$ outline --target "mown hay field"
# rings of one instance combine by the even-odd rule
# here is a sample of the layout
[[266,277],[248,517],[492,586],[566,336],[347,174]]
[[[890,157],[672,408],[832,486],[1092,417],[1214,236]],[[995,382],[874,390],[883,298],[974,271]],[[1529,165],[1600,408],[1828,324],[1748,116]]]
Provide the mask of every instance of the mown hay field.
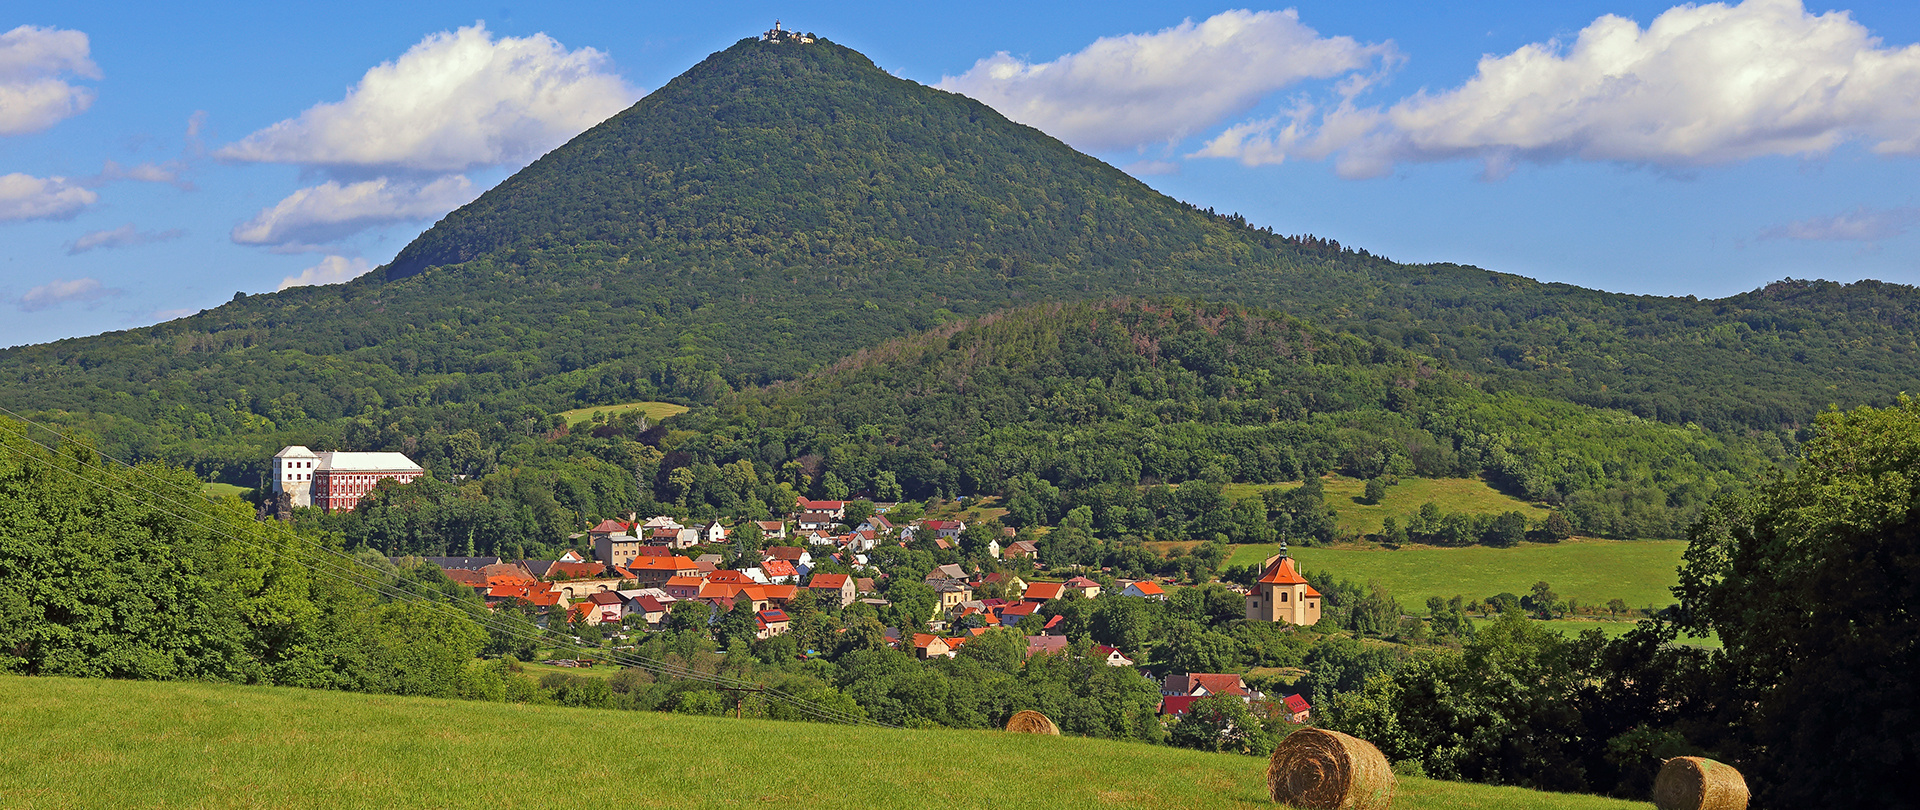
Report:
[[[0,676],[0,807],[29,808],[193,807],[358,808],[413,807],[459,808],[702,807],[756,806],[825,808],[1004,807],[1270,808],[1265,759],[1109,741],[977,731],[863,729],[827,725],[359,695],[281,688]],[[1650,803],[1404,778],[1394,805],[1402,810],[1461,808],[1468,810],[1646,810]]]

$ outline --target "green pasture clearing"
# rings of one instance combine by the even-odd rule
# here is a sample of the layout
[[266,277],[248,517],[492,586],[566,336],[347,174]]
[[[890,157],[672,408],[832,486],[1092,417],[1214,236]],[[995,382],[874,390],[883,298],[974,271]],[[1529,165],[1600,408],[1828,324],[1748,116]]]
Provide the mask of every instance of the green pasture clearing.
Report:
[[208,482],[203,485],[203,494],[215,498],[223,498],[230,495],[237,497],[246,492],[248,488],[230,484],[217,482]]
[[[1550,513],[1547,508],[1503,494],[1479,478],[1434,479],[1400,478],[1398,484],[1388,487],[1381,503],[1376,505],[1363,503],[1366,480],[1335,475],[1323,477],[1326,502],[1336,510],[1338,525],[1345,530],[1374,535],[1382,531],[1384,518],[1393,517],[1402,521],[1418,513],[1423,504],[1430,501],[1447,513],[1493,514],[1519,510],[1531,523],[1542,520]],[[1266,489],[1298,487],[1298,482],[1278,485],[1228,484],[1223,489],[1228,499],[1236,501],[1259,496]]]
[[[1264,779],[1265,759],[1102,740],[1030,736],[981,731],[867,729],[813,724],[376,696],[283,688],[2,676],[0,685],[0,749],[0,806],[23,808],[195,807],[376,808],[789,806],[839,808],[906,807],[1094,807],[1188,808],[1271,807]],[[1643,802],[1404,778],[1395,808],[1645,810]],[[595,769],[581,753],[597,738],[645,742],[622,746],[614,778],[587,778]]]
[[570,426],[591,421],[594,413],[603,413],[609,418],[619,414],[634,411],[640,411],[650,420],[656,422],[685,412],[690,409],[686,406],[667,402],[643,401],[629,403],[588,407],[559,412]]
[[[1613,598],[1623,599],[1630,608],[1663,607],[1675,601],[1668,589],[1678,584],[1677,570],[1686,546],[1685,541],[1627,541],[1579,540],[1553,544],[1524,543],[1512,548],[1467,547],[1461,548],[1406,547],[1396,550],[1374,547],[1356,548],[1292,547],[1289,552],[1307,571],[1327,571],[1337,578],[1363,583],[1378,579],[1409,613],[1424,614],[1427,596],[1447,598],[1458,595],[1477,600],[1505,592],[1524,596],[1538,580],[1548,582],[1558,596],[1575,598],[1581,605],[1603,605]],[[1233,547],[1227,565],[1258,564],[1279,549],[1272,545],[1242,545]]]
[[591,677],[606,678],[611,676],[618,671],[618,667],[604,664],[588,667],[577,667],[573,668],[550,665],[529,661],[521,664],[526,675],[537,680],[549,674],[555,673]]
[[[1549,629],[1566,636],[1576,636],[1590,629],[1598,629],[1607,639],[1616,638],[1624,635],[1634,628],[1638,622],[1631,621],[1572,619],[1558,620],[1536,621]],[[1683,636],[1675,640],[1677,645],[1719,649],[1722,645],[1716,635],[1705,638],[1691,638]],[[1477,626],[1493,623],[1494,619],[1472,618],[1471,621]]]

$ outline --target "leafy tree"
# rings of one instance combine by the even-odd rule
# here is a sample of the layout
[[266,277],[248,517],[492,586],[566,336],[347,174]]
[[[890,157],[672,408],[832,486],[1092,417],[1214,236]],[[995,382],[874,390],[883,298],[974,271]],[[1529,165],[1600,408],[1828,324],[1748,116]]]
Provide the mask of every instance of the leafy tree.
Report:
[[1550,619],[1554,617],[1554,612],[1559,605],[1559,597],[1553,592],[1548,582],[1540,581],[1531,586],[1530,594],[1520,598],[1520,606],[1524,609],[1534,611],[1541,619]]
[[1911,732],[1915,703],[1910,674],[1920,662],[1920,626],[1910,618],[1920,606],[1920,434],[1920,401],[1903,396],[1891,407],[1821,414],[1802,462],[1780,480],[1750,496],[1721,501],[1693,528],[1678,588],[1681,627],[1693,632],[1716,631],[1723,642],[1731,705],[1747,707],[1733,723],[1749,778],[1765,805],[1902,806],[1912,803],[1908,773],[1920,760],[1920,744]]
[[1377,477],[1369,479],[1366,483],[1364,493],[1364,499],[1367,503],[1376,505],[1381,503],[1385,498],[1387,485],[1383,478]]
[[862,499],[848,502],[844,508],[844,522],[851,527],[859,526],[874,514],[874,502]]
[[744,597],[735,599],[733,605],[722,617],[715,627],[716,641],[723,646],[731,647],[735,642],[751,642],[757,634],[758,626],[752,600]]
[[1209,696],[1191,702],[1188,715],[1174,724],[1168,736],[1168,743],[1175,746],[1215,752],[1230,752],[1262,757],[1270,755],[1276,741],[1269,736],[1264,727],[1240,698],[1231,696]]
[[1570,521],[1563,515],[1558,512],[1552,512],[1544,520],[1541,527],[1541,533],[1545,542],[1558,542],[1571,538],[1574,528]]
[[695,600],[679,600],[674,603],[669,611],[666,623],[668,629],[680,632],[706,633],[712,621],[713,609],[709,604]]

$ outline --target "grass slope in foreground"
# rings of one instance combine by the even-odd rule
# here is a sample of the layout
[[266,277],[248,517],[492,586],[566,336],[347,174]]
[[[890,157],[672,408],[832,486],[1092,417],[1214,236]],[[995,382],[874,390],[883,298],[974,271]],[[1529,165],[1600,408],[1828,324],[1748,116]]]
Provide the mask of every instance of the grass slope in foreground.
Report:
[[[896,731],[820,725],[374,696],[268,687],[16,677],[0,677],[0,761],[0,805],[11,807],[593,807],[778,806],[821,807],[1273,807],[1265,794],[1264,761],[1255,758],[1078,738],[1048,738],[973,731]],[[1396,808],[1623,810],[1651,805],[1609,799],[1405,778]],[[594,744],[596,727],[613,748]]]
[[[1400,549],[1289,547],[1289,552],[1306,570],[1330,572],[1335,578],[1363,583],[1378,579],[1409,613],[1423,613],[1429,596],[1481,599],[1504,592],[1523,595],[1538,581],[1547,581],[1560,596],[1576,598],[1581,605],[1603,605],[1612,598],[1622,598],[1631,608],[1664,607],[1674,601],[1669,589],[1679,583],[1677,570],[1686,546],[1685,541],[1627,541],[1579,540],[1553,544],[1524,543],[1507,549],[1478,546],[1458,548],[1410,547]],[[1242,545],[1233,547],[1228,565],[1256,564],[1278,551],[1278,545]]]

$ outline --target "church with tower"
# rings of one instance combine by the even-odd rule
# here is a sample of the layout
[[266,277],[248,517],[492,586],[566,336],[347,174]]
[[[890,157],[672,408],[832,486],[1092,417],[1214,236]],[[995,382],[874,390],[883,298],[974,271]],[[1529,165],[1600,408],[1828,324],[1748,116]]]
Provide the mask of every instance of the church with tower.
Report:
[[1281,554],[1266,559],[1263,564],[1261,575],[1246,598],[1246,619],[1255,621],[1282,622],[1304,626],[1316,624],[1321,616],[1321,596],[1298,571],[1282,545]]

